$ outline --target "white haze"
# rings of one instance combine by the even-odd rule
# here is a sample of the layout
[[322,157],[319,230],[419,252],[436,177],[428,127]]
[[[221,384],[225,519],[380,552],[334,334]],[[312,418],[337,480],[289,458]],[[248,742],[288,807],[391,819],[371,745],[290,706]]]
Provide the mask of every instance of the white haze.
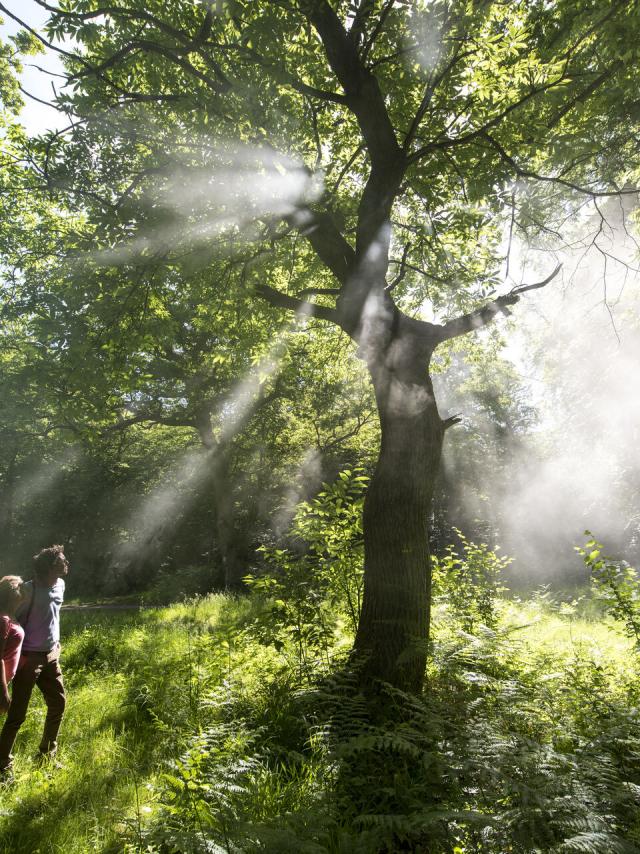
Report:
[[139,558],[149,556],[153,561],[161,558],[163,545],[166,535],[174,529],[182,514],[191,507],[212,465],[212,452],[202,448],[187,450],[164,475],[162,480],[139,504],[126,521],[125,527],[131,538],[115,544],[112,553],[110,571],[115,576],[126,570]]
[[[592,298],[570,289],[565,295],[552,293],[538,298],[523,314],[524,326],[540,334],[545,355],[537,361],[544,398],[539,403],[542,420],[540,428],[529,440],[542,450],[530,455],[526,445],[517,454],[514,474],[503,490],[498,511],[504,520],[505,541],[531,569],[539,568],[542,575],[553,575],[554,566],[539,566],[541,552],[547,562],[555,556],[561,567],[571,562],[570,552],[556,553],[584,540],[583,531],[588,528],[614,548],[635,548],[640,530],[638,511],[640,465],[639,444],[640,436],[640,347],[637,291],[630,290],[614,315],[617,334],[605,305],[589,311]],[[543,307],[544,315],[534,310]]]
[[[276,223],[293,216],[298,222],[306,205],[318,197],[322,189],[322,176],[310,173],[302,163],[264,147],[234,143],[214,147],[203,142],[202,148],[206,153],[206,164],[196,165],[181,161],[181,155],[175,154],[176,162],[165,177],[156,177],[145,193],[144,205],[151,219],[147,228],[141,223],[142,231],[130,240],[95,253],[96,262],[106,265],[125,264],[136,260],[139,255],[163,254],[170,250],[210,246],[212,242],[225,235],[235,235],[244,241],[256,238],[261,224]],[[157,214],[164,225],[154,222]]]
[[228,441],[242,429],[257,407],[267,381],[281,372],[282,361],[287,350],[289,336],[297,327],[300,322],[304,323],[306,311],[297,311],[290,323],[285,324],[275,337],[268,352],[252,367],[243,378],[239,379],[224,402],[218,414],[221,441]]
[[42,462],[37,466],[29,470],[20,477],[15,485],[14,498],[16,506],[29,507],[44,498],[49,497],[58,484],[63,478],[66,472],[74,466],[80,455],[79,449],[72,445],[56,458]]
[[[527,391],[527,398],[538,410],[538,424],[507,439],[504,458],[485,459],[477,468],[477,488],[464,498],[466,518],[482,522],[497,531],[503,550],[515,556],[514,573],[525,580],[571,582],[580,576],[580,565],[572,546],[584,542],[584,530],[589,529],[613,551],[634,562],[640,556],[640,282],[637,272],[637,247],[618,217],[617,226],[607,226],[594,238],[593,230],[585,241],[545,259],[552,267],[556,258],[564,262],[563,276],[542,290],[528,293],[514,309],[512,327],[504,331],[509,343],[505,354],[514,362]],[[445,465],[451,470],[459,461],[454,456],[465,453],[465,442],[445,444]],[[491,432],[496,428],[488,418],[477,418],[471,430]],[[522,255],[522,263],[531,281],[531,260],[540,253],[529,250]]]
[[[216,477],[215,462],[221,447],[188,449],[164,476],[163,481],[144,497],[126,521],[124,528],[131,532],[130,539],[115,545],[112,569],[124,569],[147,552],[154,556],[162,550],[164,540],[180,518],[194,503],[208,477]],[[258,407],[265,383],[280,372],[290,335],[306,318],[305,312],[298,312],[291,321],[280,329],[267,353],[240,378],[213,416],[212,424],[216,441],[223,445],[233,439],[242,429]]]
[[317,448],[308,447],[303,454],[298,467],[285,493],[281,504],[272,521],[272,529],[277,538],[283,536],[289,528],[298,508],[299,503],[313,493],[320,487],[322,480],[322,460],[321,455]]

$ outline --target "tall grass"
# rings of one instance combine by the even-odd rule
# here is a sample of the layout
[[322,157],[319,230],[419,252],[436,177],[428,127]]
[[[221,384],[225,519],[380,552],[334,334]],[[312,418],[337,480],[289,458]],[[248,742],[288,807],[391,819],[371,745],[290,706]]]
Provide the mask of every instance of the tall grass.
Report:
[[15,752],[16,782],[10,787],[0,787],[0,852],[70,852],[140,850],[142,846],[141,830],[155,810],[153,785],[169,752],[179,750],[181,741],[200,727],[204,697],[242,664],[234,648],[233,635],[241,624],[246,604],[221,595],[202,600],[157,611],[131,612],[67,612],[62,618],[63,667],[68,695],[68,705],[60,737],[60,768],[38,767],[34,760],[46,709],[36,688],[25,725],[20,733]]

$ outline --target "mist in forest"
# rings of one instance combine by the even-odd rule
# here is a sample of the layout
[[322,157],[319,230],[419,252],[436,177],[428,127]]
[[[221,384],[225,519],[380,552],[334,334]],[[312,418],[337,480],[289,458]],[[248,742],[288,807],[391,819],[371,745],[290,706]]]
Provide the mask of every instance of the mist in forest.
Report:
[[183,515],[191,508],[213,464],[213,453],[202,448],[198,449],[190,448],[181,456],[131,512],[124,526],[130,534],[129,538],[114,544],[110,555],[109,566],[110,582],[114,581],[118,576],[135,570],[138,562],[142,560],[159,562],[164,558],[163,550]]
[[320,452],[315,448],[309,447],[303,453],[297,469],[291,479],[276,513],[272,520],[272,530],[276,537],[281,537],[286,533],[294,518],[299,505],[303,501],[308,500],[309,496],[318,491],[322,483],[322,460]]
[[[515,307],[512,319],[501,326],[508,343],[503,355],[512,362],[521,385],[522,401],[534,411],[529,424],[501,424],[489,417],[478,400],[467,423],[467,436],[460,441],[446,442],[444,465],[445,479],[451,483],[473,441],[483,450],[472,463],[474,488],[457,497],[462,518],[472,527],[483,527],[514,559],[512,574],[521,581],[572,585],[585,574],[572,546],[583,543],[586,528],[602,541],[610,554],[636,565],[640,555],[640,282],[635,239],[615,221],[596,226],[599,232],[553,255],[564,264],[562,275],[543,290],[531,292]],[[521,263],[527,268],[533,252],[523,252]]]
[[168,151],[168,162],[163,171],[147,187],[139,200],[141,219],[135,236],[112,247],[92,253],[95,262],[107,266],[125,264],[136,260],[139,256],[165,252],[169,249],[179,250],[216,247],[218,253],[224,250],[224,243],[231,252],[239,244],[254,241],[273,223],[292,217],[299,226],[304,215],[300,208],[317,198],[322,188],[322,177],[311,173],[301,162],[258,145],[245,145],[235,142],[214,146],[207,140],[201,140],[201,163],[187,162],[180,150]]
[[64,477],[66,472],[73,467],[80,457],[80,449],[75,446],[70,446],[55,458],[38,462],[26,470],[17,481],[14,491],[14,497],[15,505],[29,507],[44,499],[50,498],[59,483]]

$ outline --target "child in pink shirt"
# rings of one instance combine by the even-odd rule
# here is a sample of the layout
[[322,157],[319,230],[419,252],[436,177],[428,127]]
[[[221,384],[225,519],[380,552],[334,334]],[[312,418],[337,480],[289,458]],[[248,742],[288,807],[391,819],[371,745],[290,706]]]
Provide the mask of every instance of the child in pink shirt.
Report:
[[15,674],[19,661],[24,635],[24,630],[14,619],[15,613],[22,601],[22,579],[16,576],[5,576],[0,581],[0,713],[8,711],[10,701],[8,686]]

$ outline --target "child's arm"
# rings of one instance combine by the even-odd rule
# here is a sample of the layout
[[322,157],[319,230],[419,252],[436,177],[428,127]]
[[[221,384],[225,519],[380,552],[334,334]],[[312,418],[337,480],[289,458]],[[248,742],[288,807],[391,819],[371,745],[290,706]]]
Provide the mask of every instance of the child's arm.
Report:
[[0,712],[7,712],[10,704],[10,700],[6,678],[5,664],[3,659],[4,654],[6,639],[2,634],[0,629]]

